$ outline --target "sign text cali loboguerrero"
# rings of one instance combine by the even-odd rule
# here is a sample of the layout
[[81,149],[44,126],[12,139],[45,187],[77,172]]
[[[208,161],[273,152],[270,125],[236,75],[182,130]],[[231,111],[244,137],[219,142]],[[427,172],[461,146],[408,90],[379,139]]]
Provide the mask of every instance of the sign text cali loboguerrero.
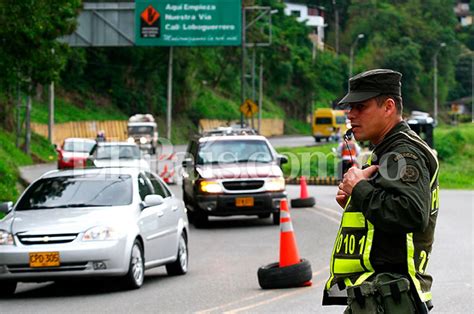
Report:
[[135,44],[139,46],[237,46],[241,44],[242,10],[240,0],[136,0],[135,14],[136,32]]

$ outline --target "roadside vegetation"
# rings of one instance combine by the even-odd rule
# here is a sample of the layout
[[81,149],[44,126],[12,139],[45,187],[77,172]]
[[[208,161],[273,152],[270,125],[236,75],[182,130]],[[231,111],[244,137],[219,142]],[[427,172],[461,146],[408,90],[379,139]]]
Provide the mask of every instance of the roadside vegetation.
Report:
[[[474,124],[470,123],[454,126],[444,125],[440,126],[435,129],[435,147],[437,151],[440,164],[439,182],[442,189],[465,189],[474,190],[474,163],[471,161],[474,160]],[[285,155],[289,158],[289,163],[284,165],[283,169],[285,177],[298,177],[302,175],[314,177],[329,176],[334,176],[338,173],[336,164],[340,161],[335,156],[331,149],[338,147],[336,143],[328,143],[323,145],[315,147],[277,148],[278,152]]]
[[15,146],[16,139],[13,134],[5,132],[0,129],[0,201],[14,201],[17,199],[22,188],[20,184],[19,172],[18,168],[21,166],[26,166],[38,162],[54,162],[56,159],[56,154],[52,145],[45,138],[32,133],[31,156],[27,155],[20,149]]

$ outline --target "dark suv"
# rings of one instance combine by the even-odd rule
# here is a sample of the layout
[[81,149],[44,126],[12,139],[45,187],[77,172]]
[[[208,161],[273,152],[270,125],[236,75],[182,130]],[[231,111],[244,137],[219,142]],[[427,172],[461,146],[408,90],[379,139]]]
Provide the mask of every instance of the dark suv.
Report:
[[268,218],[273,213],[273,224],[279,224],[279,212],[280,200],[286,198],[285,183],[280,166],[287,161],[287,157],[278,155],[266,138],[259,135],[250,135],[246,132],[241,130],[233,132],[209,133],[191,140],[187,149],[187,155],[183,162],[183,198],[188,210],[188,218],[197,227],[206,225],[209,216],[256,215],[260,218]]

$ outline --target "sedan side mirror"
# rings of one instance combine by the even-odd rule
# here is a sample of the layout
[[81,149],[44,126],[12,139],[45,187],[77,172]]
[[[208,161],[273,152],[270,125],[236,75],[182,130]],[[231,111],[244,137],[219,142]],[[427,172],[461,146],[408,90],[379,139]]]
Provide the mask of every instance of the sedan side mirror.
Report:
[[288,159],[287,157],[283,155],[280,155],[277,157],[278,163],[280,166],[284,164],[288,163]]
[[145,202],[144,206],[147,207],[160,205],[164,203],[164,200],[162,196],[154,194],[150,194],[145,197],[144,204]]
[[7,214],[8,213],[13,209],[13,202],[9,201],[11,202],[6,202],[0,203],[0,212]]

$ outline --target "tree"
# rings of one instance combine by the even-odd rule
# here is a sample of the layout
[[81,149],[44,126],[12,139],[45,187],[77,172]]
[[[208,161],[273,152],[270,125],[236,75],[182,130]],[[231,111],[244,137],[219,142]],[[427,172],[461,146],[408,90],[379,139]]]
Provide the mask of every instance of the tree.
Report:
[[43,84],[58,80],[60,71],[65,63],[65,57],[68,52],[67,46],[56,41],[58,37],[71,33],[76,25],[76,18],[82,0],[24,0],[20,1],[10,0],[3,0],[0,5],[0,64],[2,71],[0,78],[0,89],[6,93],[10,101],[0,103],[0,108],[5,114],[5,120],[11,120],[11,102],[13,92],[19,85],[23,92],[32,93],[31,86],[38,83]]

